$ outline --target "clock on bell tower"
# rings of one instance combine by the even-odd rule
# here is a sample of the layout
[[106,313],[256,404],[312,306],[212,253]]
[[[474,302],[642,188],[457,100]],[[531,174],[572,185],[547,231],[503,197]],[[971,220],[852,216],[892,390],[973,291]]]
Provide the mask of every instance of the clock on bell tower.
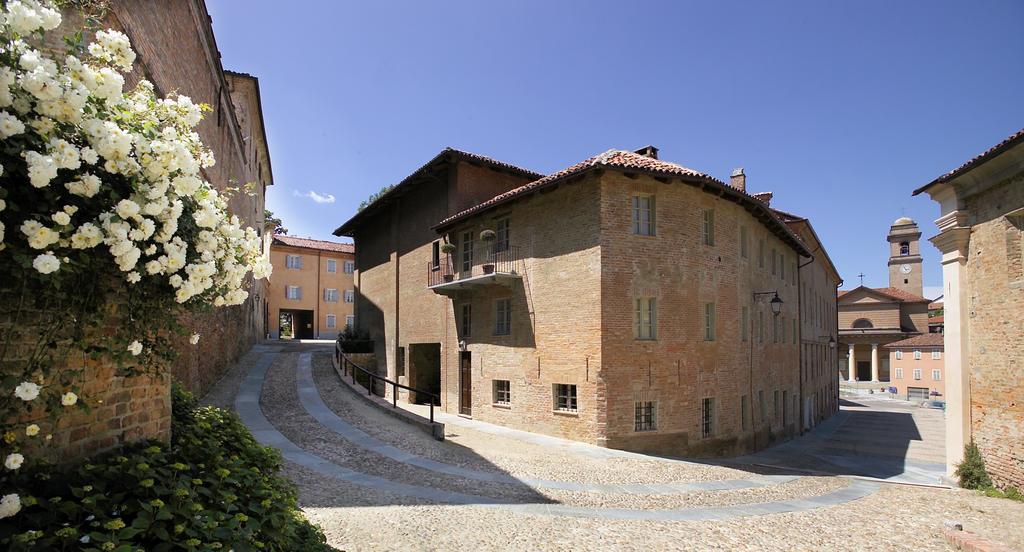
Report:
[[901,217],[892,224],[887,239],[890,245],[889,269],[890,287],[900,289],[919,296],[923,296],[922,259],[920,255],[919,242],[921,234],[916,223],[908,217]]

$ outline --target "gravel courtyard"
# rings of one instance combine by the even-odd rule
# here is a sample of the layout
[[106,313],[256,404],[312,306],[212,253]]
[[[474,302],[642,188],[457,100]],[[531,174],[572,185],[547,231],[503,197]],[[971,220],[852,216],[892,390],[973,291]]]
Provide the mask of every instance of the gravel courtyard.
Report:
[[940,531],[945,520],[958,520],[969,530],[1024,550],[1024,504],[984,497],[968,491],[873,483],[841,476],[811,477],[799,473],[753,472],[735,468],[622,453],[596,447],[554,446],[462,426],[448,426],[444,443],[368,406],[339,380],[331,365],[329,345],[266,343],[256,346],[205,399],[206,403],[236,408],[260,440],[281,448],[287,460],[287,473],[299,486],[302,505],[310,519],[322,526],[332,546],[349,550],[486,550],[729,549],[950,550]]

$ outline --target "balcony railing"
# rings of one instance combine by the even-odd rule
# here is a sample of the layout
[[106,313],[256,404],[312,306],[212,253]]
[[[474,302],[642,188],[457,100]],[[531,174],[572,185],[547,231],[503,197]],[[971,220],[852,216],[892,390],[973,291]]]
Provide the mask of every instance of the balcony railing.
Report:
[[429,288],[461,287],[472,282],[481,282],[520,277],[522,272],[522,260],[518,246],[509,246],[501,250],[495,251],[493,247],[488,247],[480,256],[475,254],[467,261],[458,253],[451,255],[443,255],[438,266],[429,261],[427,268],[427,284]]

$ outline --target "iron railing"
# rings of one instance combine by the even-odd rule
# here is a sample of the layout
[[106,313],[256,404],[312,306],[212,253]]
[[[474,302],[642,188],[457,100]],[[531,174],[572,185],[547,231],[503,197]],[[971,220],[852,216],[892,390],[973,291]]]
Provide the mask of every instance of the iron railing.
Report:
[[386,385],[392,385],[392,408],[397,408],[398,389],[400,388],[414,393],[419,397],[424,396],[429,397],[429,421],[434,424],[434,404],[440,405],[440,395],[427,391],[404,385],[373,373],[355,363],[346,355],[336,348],[337,359],[341,368],[343,377],[348,376],[354,384],[362,385],[367,391],[367,395],[373,395],[375,384],[379,381],[383,383],[386,391]]
[[483,252],[482,259],[475,255],[469,265],[468,270],[463,269],[464,265],[459,253],[452,255],[443,255],[437,266],[431,261],[427,263],[427,287],[433,287],[445,283],[488,274],[509,274],[514,275],[520,273],[520,261],[522,260],[518,246],[508,246],[498,251],[494,246],[490,246]]

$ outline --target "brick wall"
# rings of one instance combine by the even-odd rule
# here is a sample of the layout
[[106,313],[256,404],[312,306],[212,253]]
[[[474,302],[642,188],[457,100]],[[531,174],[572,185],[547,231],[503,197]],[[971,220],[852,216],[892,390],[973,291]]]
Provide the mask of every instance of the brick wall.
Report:
[[970,409],[971,431],[985,459],[990,474],[997,485],[1024,488],[1024,315],[1024,271],[1021,267],[1022,243],[1021,215],[1009,218],[1006,214],[1024,207],[1024,175],[1018,174],[976,196],[968,198],[966,207],[971,214],[970,254],[967,263],[968,284],[967,307],[962,316],[967,317],[969,331]]
[[[201,0],[177,0],[148,4],[144,10],[134,1],[114,0],[102,25],[127,33],[138,55],[133,73],[126,77],[128,90],[143,76],[154,83],[159,93],[179,92],[214,108],[196,130],[214,153],[218,163],[205,171],[205,176],[218,190],[255,182],[253,195],[239,193],[230,201],[229,209],[247,224],[262,232],[265,186],[272,184],[267,147],[264,140],[255,79],[246,75],[228,75],[222,70],[205,6]],[[80,353],[70,353],[65,361],[69,366],[85,366],[82,397],[94,408],[90,414],[80,413],[62,419],[53,432],[53,450],[62,461],[140,438],[170,439],[170,384],[172,377],[200,395],[210,387],[228,366],[264,334],[265,283],[257,282],[250,290],[250,299],[243,305],[216,309],[209,314],[183,317],[182,326],[203,336],[197,346],[189,345],[185,336],[175,343],[182,354],[168,373],[130,378],[116,377],[113,366],[86,362]],[[67,10],[63,26],[50,36],[59,37],[83,26],[82,14]],[[251,138],[247,147],[243,135]]]

